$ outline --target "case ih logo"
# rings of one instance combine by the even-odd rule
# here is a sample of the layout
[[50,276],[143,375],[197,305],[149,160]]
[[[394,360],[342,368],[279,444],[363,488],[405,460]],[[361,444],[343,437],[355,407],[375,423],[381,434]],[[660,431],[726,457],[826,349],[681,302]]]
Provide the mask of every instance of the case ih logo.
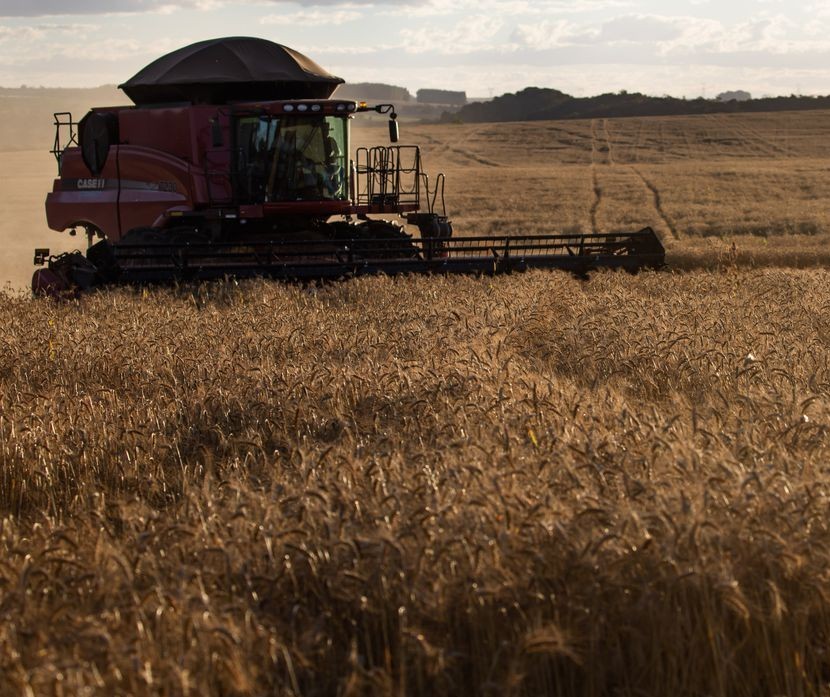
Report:
[[80,178],[73,181],[77,190],[90,191],[100,191],[108,188],[113,189],[124,189],[158,191],[172,193],[176,192],[176,186],[175,182],[166,180],[145,182],[146,181],[123,180],[99,178]]
[[105,188],[106,184],[106,179],[92,178],[82,178],[77,180],[77,189],[82,190],[100,190]]

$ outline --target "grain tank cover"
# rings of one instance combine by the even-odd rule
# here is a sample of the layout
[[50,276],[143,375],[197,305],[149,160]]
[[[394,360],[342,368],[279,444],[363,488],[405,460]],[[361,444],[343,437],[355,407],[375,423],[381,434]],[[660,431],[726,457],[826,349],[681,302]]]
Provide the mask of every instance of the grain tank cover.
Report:
[[344,80],[330,74],[309,58],[287,47],[264,39],[244,37],[229,37],[198,42],[172,52],[152,62],[119,87],[138,105],[147,105],[177,103],[204,103],[219,104],[234,101],[260,101],[280,99],[324,99],[329,97]]

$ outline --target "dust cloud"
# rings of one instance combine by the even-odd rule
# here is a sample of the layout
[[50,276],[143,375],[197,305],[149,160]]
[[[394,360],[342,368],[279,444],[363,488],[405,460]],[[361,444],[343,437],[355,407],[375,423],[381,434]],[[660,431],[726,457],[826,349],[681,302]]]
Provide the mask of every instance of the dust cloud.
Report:
[[57,172],[57,165],[47,147],[42,150],[10,152],[0,150],[0,183],[5,197],[4,214],[0,219],[0,287],[17,291],[27,288],[34,270],[33,261],[33,250],[37,247],[48,247],[55,253],[85,247],[86,241],[83,236],[71,237],[66,233],[49,230],[46,223],[44,204],[46,195],[51,189],[53,180]]
[[54,253],[86,248],[86,239],[81,235],[70,237],[68,233],[49,230],[46,223],[44,204],[46,195],[52,188],[53,179],[57,176],[57,164],[50,150],[53,146],[55,131],[53,123],[55,112],[71,112],[77,122],[92,106],[130,102],[112,86],[90,89],[0,88],[0,118],[4,126],[0,134],[0,183],[3,193],[3,214],[0,219],[0,288],[16,291],[28,289],[33,271],[33,250],[37,247],[48,247]]

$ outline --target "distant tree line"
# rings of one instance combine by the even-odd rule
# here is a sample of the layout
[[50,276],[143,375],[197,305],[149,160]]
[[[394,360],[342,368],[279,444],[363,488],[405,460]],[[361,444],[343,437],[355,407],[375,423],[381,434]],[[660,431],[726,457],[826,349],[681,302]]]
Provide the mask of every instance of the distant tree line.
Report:
[[807,96],[772,97],[756,99],[710,100],[699,98],[690,100],[666,96],[656,97],[623,91],[582,98],[574,97],[555,89],[530,87],[515,93],[504,94],[490,101],[470,103],[453,112],[444,112],[440,120],[446,122],[481,122],[549,120],[565,119],[642,116],[692,115],[697,114],[825,109],[830,108],[830,96],[813,97]]
[[467,97],[465,91],[455,91],[435,89],[419,89],[416,94],[416,98],[419,103],[434,104],[438,104],[450,106],[464,106],[467,102]]
[[386,101],[398,104],[404,104],[415,101],[419,104],[435,104],[447,106],[462,106],[467,103],[467,97],[465,91],[455,91],[436,89],[419,89],[414,97],[406,88],[382,83],[350,83],[339,86],[334,96],[338,98],[378,102]]
[[335,98],[362,101],[404,103],[412,101],[413,97],[407,88],[387,84],[362,82],[345,84],[338,87],[334,95]]

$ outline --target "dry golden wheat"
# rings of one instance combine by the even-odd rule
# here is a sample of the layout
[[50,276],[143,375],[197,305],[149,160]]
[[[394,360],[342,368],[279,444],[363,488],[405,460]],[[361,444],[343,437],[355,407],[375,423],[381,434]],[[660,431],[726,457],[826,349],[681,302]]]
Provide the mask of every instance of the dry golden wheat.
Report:
[[163,290],[101,292],[64,305],[6,296],[0,309],[3,327],[0,372],[0,690],[4,694],[377,694],[746,695],[821,694],[828,672],[830,534],[827,437],[830,379],[828,272],[762,270],[679,274],[595,274],[589,282],[544,272],[497,279],[453,278],[369,279],[313,289],[256,282]]

